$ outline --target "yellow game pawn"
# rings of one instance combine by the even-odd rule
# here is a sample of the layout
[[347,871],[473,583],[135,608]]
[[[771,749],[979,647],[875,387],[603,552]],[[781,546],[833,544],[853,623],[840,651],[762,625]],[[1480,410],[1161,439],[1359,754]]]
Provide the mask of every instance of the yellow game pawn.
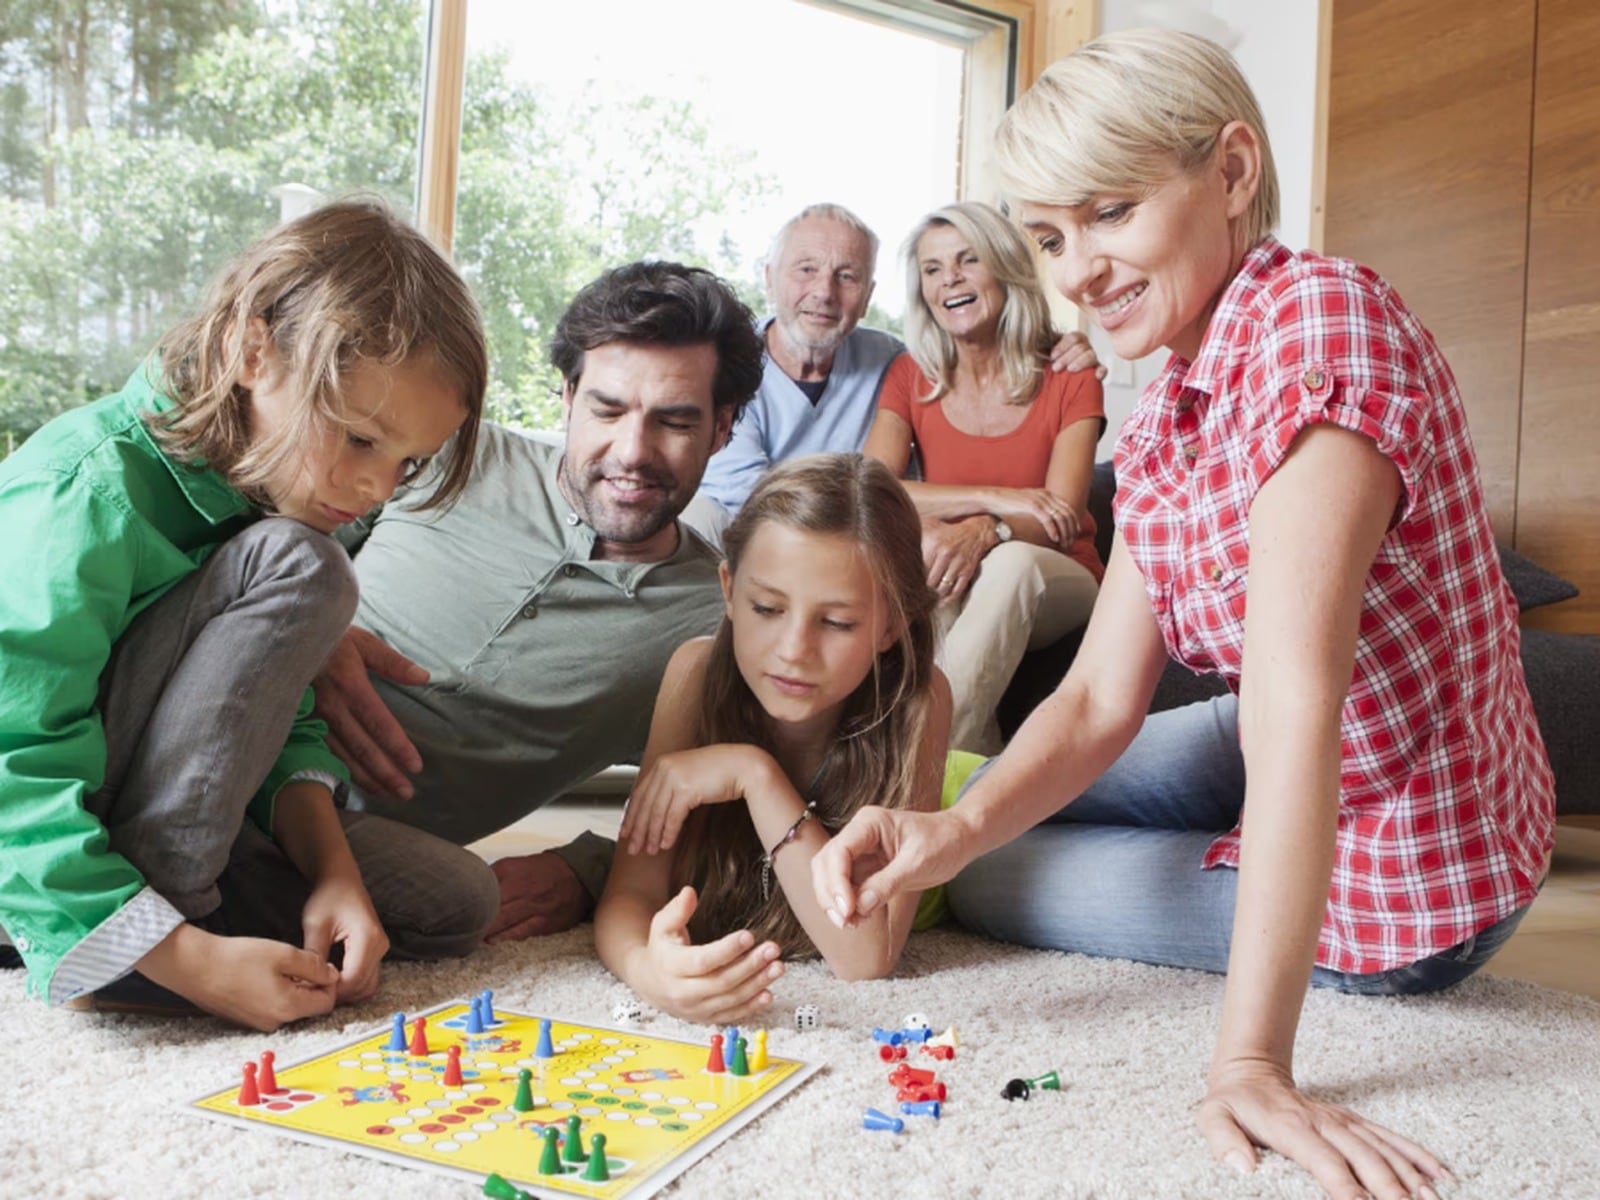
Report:
[[769,1065],[767,1047],[767,1032],[764,1028],[754,1031],[754,1049],[748,1065],[751,1074],[755,1074],[766,1070]]
[[959,1035],[955,1027],[951,1025],[941,1034],[928,1040],[928,1045],[957,1047],[961,1044]]

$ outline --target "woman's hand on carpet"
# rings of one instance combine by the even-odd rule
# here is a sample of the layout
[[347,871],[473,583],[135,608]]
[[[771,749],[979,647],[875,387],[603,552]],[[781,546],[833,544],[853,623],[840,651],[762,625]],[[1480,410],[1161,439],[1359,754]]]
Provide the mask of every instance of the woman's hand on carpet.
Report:
[[769,941],[757,945],[749,930],[740,929],[704,946],[693,944],[687,927],[699,902],[694,888],[686,885],[653,916],[641,971],[633,973],[633,985],[650,1004],[680,1019],[715,1024],[735,1023],[766,1010],[774,1000],[768,987],[782,976],[785,968],[776,943]]
[[1214,1065],[1207,1095],[1197,1120],[1214,1156],[1245,1174],[1255,1169],[1257,1145],[1280,1152],[1306,1169],[1332,1200],[1353,1200],[1368,1196],[1383,1200],[1438,1200],[1430,1181],[1448,1181],[1451,1177],[1439,1160],[1419,1144],[1365,1119],[1350,1109],[1313,1099],[1299,1090],[1287,1072],[1277,1065],[1259,1060]]
[[812,858],[813,887],[817,902],[837,926],[848,929],[871,915],[878,907],[902,892],[923,890],[950,880],[969,861],[961,826],[945,812],[934,813],[865,806]]

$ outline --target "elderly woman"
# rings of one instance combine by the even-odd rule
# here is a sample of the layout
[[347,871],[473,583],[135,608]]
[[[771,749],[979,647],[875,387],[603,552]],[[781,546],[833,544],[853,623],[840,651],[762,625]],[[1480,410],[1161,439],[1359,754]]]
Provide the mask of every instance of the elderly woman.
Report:
[[943,207],[920,222],[905,242],[908,352],[891,363],[879,392],[878,411],[863,451],[904,477],[915,447],[921,458],[921,481],[905,484],[924,520],[924,548],[929,584],[940,593],[941,661],[954,696],[953,748],[995,754],[1002,745],[994,711],[1025,651],[1050,644],[1088,620],[1103,571],[1086,507],[1096,444],[1105,426],[1100,382],[1092,370],[1053,373],[1047,369],[1055,334],[1029,243],[1000,213],[981,203]]
[[[996,150],[1002,175],[1061,290],[1095,317],[1125,359],[1167,348],[1172,356],[1123,429],[1116,449],[1118,538],[1083,646],[1068,676],[952,809],[933,815],[864,810],[813,863],[817,891],[846,923],[898,892],[952,878],[951,906],[970,926],[1010,940],[1228,973],[1200,1125],[1215,1155],[1248,1172],[1263,1145],[1301,1162],[1331,1196],[1431,1196],[1443,1165],[1413,1142],[1300,1090],[1291,1071],[1294,1040],[1307,982],[1358,993],[1407,994],[1444,988],[1475,972],[1513,932],[1546,875],[1553,837],[1553,783],[1524,682],[1514,602],[1501,575],[1461,399],[1434,341],[1381,278],[1353,263],[1290,252],[1270,236],[1278,205],[1271,155],[1258,105],[1227,53],[1197,37],[1144,31],[1101,38],[1051,67],[1004,121]],[[1166,656],[1224,676],[1234,691],[1227,699],[1144,719]]]

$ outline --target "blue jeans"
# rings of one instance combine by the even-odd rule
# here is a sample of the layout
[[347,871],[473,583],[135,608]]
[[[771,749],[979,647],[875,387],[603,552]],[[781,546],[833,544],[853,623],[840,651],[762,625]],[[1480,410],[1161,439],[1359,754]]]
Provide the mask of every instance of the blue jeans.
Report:
[[[1245,794],[1245,767],[1237,736],[1238,698],[1230,695],[1150,716],[1124,754],[1076,800],[1019,838],[970,864],[948,886],[949,905],[957,921],[972,932],[1012,943],[1222,973],[1227,969],[1236,890],[1236,871],[1227,868],[1201,869],[1202,858],[1212,841],[1237,823]],[[1526,911],[1525,907],[1439,954],[1399,968],[1364,976],[1313,968],[1311,984],[1359,994],[1413,994],[1445,989],[1472,974],[1506,942]],[[987,763],[968,780],[968,788],[984,773]]]

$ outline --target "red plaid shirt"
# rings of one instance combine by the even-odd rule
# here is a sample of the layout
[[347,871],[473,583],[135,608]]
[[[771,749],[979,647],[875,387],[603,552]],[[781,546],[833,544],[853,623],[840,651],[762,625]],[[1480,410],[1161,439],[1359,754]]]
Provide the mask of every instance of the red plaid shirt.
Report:
[[[1369,974],[1408,964],[1451,947],[1531,901],[1548,867],[1554,824],[1554,784],[1521,669],[1516,604],[1500,570],[1459,392],[1432,338],[1382,279],[1355,263],[1290,252],[1270,238],[1247,255],[1212,316],[1199,357],[1192,363],[1175,356],[1142,398],[1117,440],[1117,527],[1142,575],[1168,652],[1191,669],[1219,674],[1237,691],[1243,650],[1251,502],[1304,427],[1326,421],[1371,438],[1400,472],[1404,490],[1399,518],[1383,540],[1366,579],[1353,678],[1342,712],[1341,798],[1334,871],[1317,952],[1319,966]],[[1213,842],[1204,866],[1238,866],[1238,828]]]

